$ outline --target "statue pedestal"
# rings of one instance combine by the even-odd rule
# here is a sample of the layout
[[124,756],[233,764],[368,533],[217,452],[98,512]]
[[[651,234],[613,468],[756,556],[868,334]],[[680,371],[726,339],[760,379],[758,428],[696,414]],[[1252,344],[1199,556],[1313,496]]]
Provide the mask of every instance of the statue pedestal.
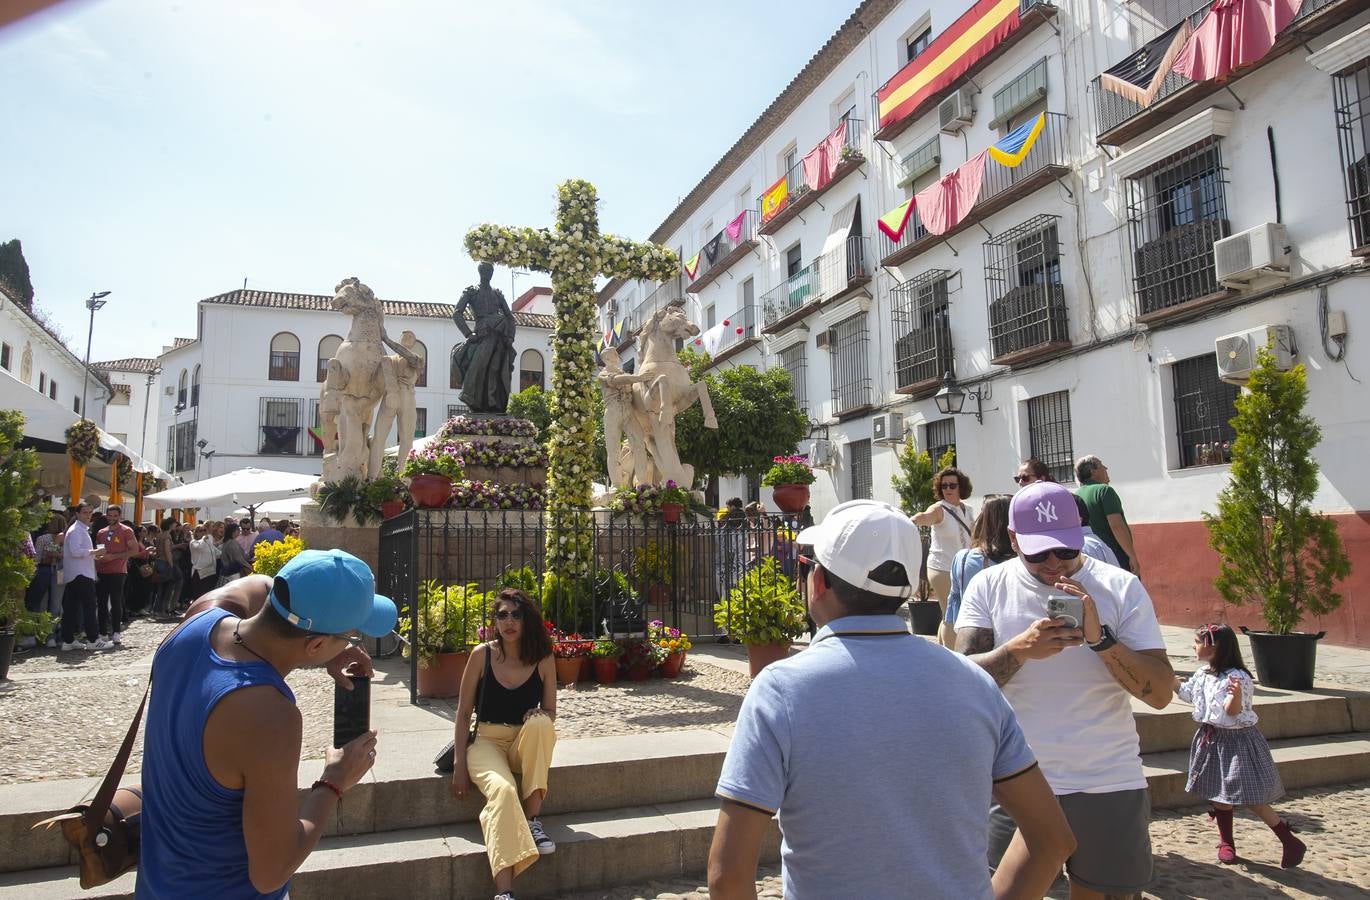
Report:
[[377,570],[379,555],[379,529],[377,525],[359,525],[350,516],[342,523],[323,515],[317,504],[310,500],[301,506],[301,537],[308,548],[324,550],[341,549],[365,561],[372,569],[373,573]]

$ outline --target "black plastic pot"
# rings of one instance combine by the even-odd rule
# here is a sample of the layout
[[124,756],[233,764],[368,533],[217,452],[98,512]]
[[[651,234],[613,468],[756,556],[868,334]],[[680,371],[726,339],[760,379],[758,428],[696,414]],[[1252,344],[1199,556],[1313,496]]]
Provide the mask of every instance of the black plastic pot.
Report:
[[1259,681],[1263,686],[1289,690],[1308,690],[1313,687],[1317,642],[1325,636],[1325,632],[1311,633],[1296,632],[1287,634],[1250,630],[1243,625],[1240,630],[1250,639],[1253,659]]
[[915,634],[934,636],[938,634],[940,624],[942,620],[942,612],[938,603],[934,600],[921,601],[913,600],[908,603],[911,617],[911,623]]
[[11,632],[0,632],[0,682],[7,680],[8,672],[12,659],[17,635]]

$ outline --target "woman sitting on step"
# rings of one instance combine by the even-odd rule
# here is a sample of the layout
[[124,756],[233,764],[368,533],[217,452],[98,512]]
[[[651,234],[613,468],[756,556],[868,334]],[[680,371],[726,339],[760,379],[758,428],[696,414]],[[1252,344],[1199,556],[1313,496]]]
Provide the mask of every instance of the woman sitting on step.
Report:
[[[556,683],[553,649],[539,610],[521,590],[507,588],[498,594],[492,608],[497,639],[478,646],[472,653],[462,681],[458,708],[452,795],[463,800],[474,783],[486,800],[479,818],[496,887],[496,900],[513,900],[512,880],[535,862],[539,856],[556,850],[537,818],[548,786],[548,773],[555,741]],[[463,733],[474,710],[477,716],[473,740]]]

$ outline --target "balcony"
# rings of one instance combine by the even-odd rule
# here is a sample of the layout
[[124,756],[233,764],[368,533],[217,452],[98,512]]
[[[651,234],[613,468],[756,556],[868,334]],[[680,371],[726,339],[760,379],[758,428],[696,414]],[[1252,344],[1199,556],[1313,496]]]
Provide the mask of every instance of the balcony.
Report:
[[[785,174],[787,185],[787,198],[769,219],[762,219],[758,231],[759,235],[769,235],[774,233],[843,179],[847,175],[865,162],[862,146],[865,133],[865,123],[861,120],[849,118],[840,154],[840,160],[827,181],[814,188],[806,181],[803,158],[799,159]],[[764,194],[757,199],[758,209],[765,209]],[[821,143],[812,149],[822,147]]]
[[752,251],[758,244],[756,231],[758,218],[757,210],[747,210],[742,213],[743,218],[740,231],[736,242],[728,237],[726,228],[718,232],[705,246],[714,241],[719,241],[712,263],[703,252],[695,279],[686,289],[687,293],[697,294],[703,288],[717,279],[726,272],[728,268]]
[[919,219],[916,207],[900,240],[896,243],[882,233],[883,251],[882,266],[893,267],[912,259],[932,246],[976,224],[1069,172],[1065,114],[1047,113],[1042,131],[1026,157],[1017,167],[1010,168],[988,159],[978,200],[965,217],[943,235],[934,235],[926,230]]
[[989,300],[989,316],[992,364],[1015,366],[1056,354],[1070,347],[1067,313],[1061,277],[1060,246],[1056,215],[1039,215],[993,238],[985,244],[986,293]]
[[761,297],[761,304],[765,334],[777,334],[796,324],[811,312],[823,305],[845,297],[870,282],[871,274],[866,238],[860,235],[849,235],[844,245],[828,252]]
[[1134,283],[1139,305],[1139,321],[1149,323],[1198,310],[1228,297],[1233,293],[1217,282],[1213,243],[1230,235],[1230,227],[1227,219],[1200,219],[1174,228],[1140,246],[1134,252]]
[[[1092,86],[1096,107],[1096,121],[1099,143],[1114,146],[1124,145],[1179,112],[1231,84],[1240,77],[1264,66],[1306,43],[1310,37],[1320,34],[1345,21],[1365,8],[1362,0],[1305,0],[1291,25],[1278,35],[1270,51],[1250,66],[1223,79],[1194,82],[1172,71],[1167,73],[1153,101],[1145,107],[1100,86],[1102,76],[1095,76]],[[1111,68],[1119,68],[1122,64],[1135,60],[1141,68],[1149,48],[1143,46]],[[1213,5],[1210,1],[1188,16],[1191,27],[1198,26]],[[1146,37],[1148,42],[1155,39],[1181,20],[1175,17],[1157,27]]]
[[661,284],[639,304],[630,311],[625,320],[625,327],[621,343],[626,344],[639,332],[647,320],[658,311],[671,304],[684,302],[684,295],[681,277],[677,276]]
[[724,333],[711,360],[711,365],[717,365],[739,354],[760,342],[760,333],[757,320],[756,307],[753,303],[730,314],[723,319]]
[[954,370],[948,303],[948,283],[953,273],[946,270],[931,270],[892,288],[896,392],[918,398],[929,396],[939,390],[944,374]]

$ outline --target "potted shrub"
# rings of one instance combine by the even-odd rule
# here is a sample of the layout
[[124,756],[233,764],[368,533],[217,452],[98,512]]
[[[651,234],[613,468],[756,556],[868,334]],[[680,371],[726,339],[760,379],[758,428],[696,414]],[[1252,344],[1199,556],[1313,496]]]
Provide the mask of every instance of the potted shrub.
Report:
[[1268,632],[1244,630],[1249,636],[1259,681],[1267,686],[1291,689],[1311,689],[1318,641],[1325,633],[1295,632],[1305,614],[1320,616],[1339,608],[1343,598],[1333,588],[1350,573],[1350,565],[1332,520],[1313,511],[1311,503],[1318,486],[1318,466],[1312,454],[1320,439],[1320,427],[1303,410],[1308,395],[1303,365],[1282,373],[1268,350],[1262,350],[1245,392],[1237,398],[1229,484],[1219,494],[1216,514],[1204,514],[1211,544],[1222,560],[1214,586],[1226,602],[1237,606],[1259,602]]
[[736,586],[714,605],[714,622],[730,636],[746,646],[751,674],[754,678],[765,665],[787,656],[791,640],[805,632],[805,608],[794,583],[781,572],[774,557],[766,556],[740,578]]
[[663,523],[678,523],[685,507],[689,502],[689,493],[672,480],[668,480],[660,491],[659,498]]
[[674,547],[668,543],[665,547],[655,540],[649,540],[647,544],[634,550],[630,574],[633,582],[647,597],[649,602],[658,609],[664,609],[671,601],[670,587],[673,580],[674,558]]
[[661,675],[666,678],[674,678],[678,676],[684,664],[687,651],[693,647],[689,637],[679,629],[666,625],[660,620],[653,620],[648,627],[648,638],[656,644],[667,655],[660,665]]
[[364,490],[364,499],[369,508],[378,510],[382,520],[392,518],[404,512],[404,484],[398,476],[383,474],[367,484]]
[[563,634],[554,631],[554,640],[553,647],[558,684],[571,685],[581,679],[583,661],[588,655],[593,645],[592,641],[585,640],[578,633]]
[[763,475],[762,484],[773,488],[774,502],[782,512],[793,514],[801,512],[809,501],[809,486],[814,482],[815,477],[806,457],[800,456],[775,456],[770,469]]
[[406,640],[404,651],[406,658],[412,651],[419,655],[417,694],[424,697],[445,698],[458,696],[462,676],[472,648],[480,641],[480,629],[485,617],[489,596],[473,583],[462,585],[443,585],[434,580],[427,580],[419,586],[416,603],[417,635],[411,635],[412,624],[410,617],[401,615],[396,630]]
[[624,656],[624,662],[630,681],[645,681],[651,674],[666,658],[666,651],[651,640],[641,637],[635,637],[628,640]]
[[279,542],[263,542],[253,546],[253,573],[275,576],[291,558],[308,548],[300,538],[291,536]]
[[606,684],[617,681],[620,657],[623,653],[623,648],[614,640],[606,635],[598,638],[593,642],[590,653],[593,663],[594,676],[597,683]]
[[440,508],[446,505],[451,496],[453,482],[462,479],[464,464],[454,444],[434,442],[421,449],[411,450],[402,473],[409,480],[409,491],[415,506],[422,508]]

